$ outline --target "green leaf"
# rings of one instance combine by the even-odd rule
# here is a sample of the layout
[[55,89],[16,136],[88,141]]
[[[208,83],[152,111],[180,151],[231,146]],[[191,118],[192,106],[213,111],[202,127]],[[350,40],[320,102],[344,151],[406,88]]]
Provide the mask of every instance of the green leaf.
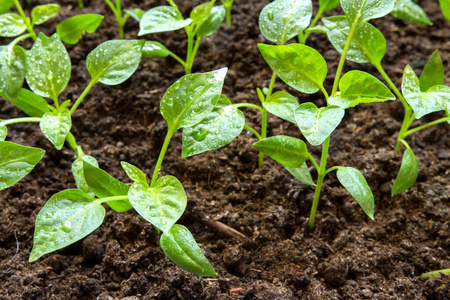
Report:
[[279,45],[283,45],[288,41],[299,34],[306,28],[307,28],[310,22],[312,14],[312,4],[310,0],[276,0],[266,5],[261,12],[259,18],[259,27],[262,34],[265,38]]
[[135,8],[130,10],[128,9],[124,9],[124,11],[128,14],[134,19],[138,22],[141,20],[143,15],[144,15],[145,11],[139,8]]
[[69,55],[57,34],[53,34],[50,38],[41,32],[39,36],[31,49],[28,53],[27,57],[26,80],[33,92],[43,97],[47,97],[53,99],[57,99],[59,95],[66,87],[70,78],[71,70],[71,64]]
[[307,165],[305,161],[301,166],[296,168],[292,168],[284,166],[288,172],[301,182],[306,185],[314,186],[316,185],[313,180],[310,173]]
[[319,0],[319,5],[320,11],[324,11],[323,12],[334,9],[335,8],[338,6],[340,1],[338,0]]
[[14,37],[20,35],[24,32],[25,32],[27,28],[22,18],[18,14],[14,13],[6,13],[0,15],[0,37]]
[[77,187],[81,190],[87,194],[92,197],[95,197],[95,194],[90,190],[89,186],[86,181],[84,173],[84,166],[83,161],[85,161],[89,164],[93,166],[98,167],[98,163],[96,159],[93,157],[88,155],[84,155],[81,157],[79,157],[73,162],[72,167],[72,171]]
[[70,113],[68,109],[64,109],[61,111],[49,112],[43,115],[39,125],[43,134],[56,148],[56,149],[61,150],[63,145],[72,125]]
[[160,32],[172,31],[180,29],[191,24],[192,20],[189,18],[183,19],[178,10],[170,6],[158,6],[147,11],[142,17],[139,24],[140,30],[137,36],[142,36],[142,35]]
[[200,23],[198,29],[197,33],[198,37],[203,38],[212,35],[220,26],[224,19],[226,14],[226,9],[222,6],[214,6],[211,10],[206,19]]
[[447,20],[450,20],[450,0],[439,0],[439,3],[441,7],[442,12],[444,16]]
[[157,59],[166,57],[169,55],[170,51],[162,44],[158,42],[154,41],[146,41],[143,48],[142,49],[142,57],[149,58],[157,58]]
[[68,44],[76,44],[81,39],[85,32],[92,33],[97,30],[101,23],[104,17],[102,15],[92,14],[85,14],[81,15],[77,15],[63,21],[57,25],[56,32],[62,41]]
[[412,187],[416,180],[418,176],[419,168],[419,163],[411,149],[406,149],[403,155],[402,163],[398,174],[396,178],[392,187],[391,195],[394,196],[403,192],[407,190]]
[[[127,196],[128,194],[129,186],[121,182],[110,175],[106,172],[90,164],[85,161],[83,161],[84,176],[89,187],[92,192],[99,198],[104,198],[116,196]],[[118,212],[124,212],[132,208],[132,206],[128,200],[118,200],[116,201],[108,201],[107,204],[114,210]]]
[[181,155],[183,158],[208,151],[217,149],[228,144],[238,136],[243,130],[245,123],[245,116],[241,111],[231,105],[231,101],[222,94],[213,110],[199,123],[191,127],[183,128],[182,145],[182,153]]
[[40,96],[35,94],[29,90],[25,89],[21,89],[16,99],[9,99],[4,95],[2,95],[4,98],[23,111],[27,114],[32,117],[42,117],[45,113],[50,112],[47,101]]
[[212,8],[210,4],[210,2],[206,2],[196,6],[196,7],[193,8],[190,14],[190,19],[192,20],[192,24],[198,24],[203,22],[208,16]]
[[[6,125],[0,125],[0,142],[5,140],[7,135],[7,129]],[[2,120],[0,118],[0,124]]]
[[218,70],[206,73],[201,73],[191,74],[184,76],[169,87],[161,100],[160,106],[161,114],[167,122],[170,127],[175,125],[175,129],[189,127],[197,124],[209,114],[214,108],[220,96],[227,70],[227,68],[223,68]]
[[319,52],[308,46],[300,44],[293,44],[285,46],[274,46],[262,44],[258,44],[258,47],[264,58],[269,65],[284,82],[295,89],[301,92],[311,94],[316,92],[323,87],[323,82],[327,74],[327,65],[325,60]]
[[340,92],[338,96],[331,96],[328,100],[329,105],[336,105],[345,109],[362,103],[383,102],[389,100],[395,100],[396,98],[384,84],[374,76],[364,72],[356,70],[352,70],[344,75],[339,82],[339,86]]
[[272,94],[266,101],[262,103],[265,109],[269,112],[273,114],[278,117],[296,124],[295,117],[295,113],[294,115],[295,110],[299,105],[298,101],[295,97],[288,93],[283,91],[279,91]]
[[0,0],[0,14],[2,14],[10,10],[14,5],[14,1],[12,0]]
[[174,176],[165,176],[158,179],[155,184],[151,187],[145,182],[135,182],[130,188],[128,195],[130,202],[136,211],[146,220],[165,233],[169,232],[170,229],[182,215],[187,205],[187,198],[183,187],[179,181]]
[[396,1],[390,0],[367,0],[363,1],[357,0],[341,0],[341,5],[345,13],[348,17],[350,21],[350,24],[357,22],[361,24],[369,20],[382,17],[390,13],[394,7]]
[[[379,30],[369,23],[364,23],[357,28],[349,48],[346,58],[350,61],[361,63],[371,62],[373,64],[380,63],[386,52],[386,41],[383,35]],[[323,26],[317,27],[327,35],[330,41],[336,50],[342,55],[349,33],[350,26],[347,17],[343,16],[334,16],[332,17],[322,18]]]
[[4,141],[0,141],[0,190],[2,190],[13,185],[27,175],[41,159],[44,155],[45,151],[41,149],[23,146],[13,143]]
[[421,7],[415,3],[411,0],[396,0],[394,9],[391,11],[391,15],[397,18],[408,21],[415,24],[427,25],[432,26],[433,24],[428,17]]
[[213,276],[217,275],[213,268],[207,259],[203,254],[200,248],[187,228],[181,225],[177,224],[170,229],[171,232],[163,233],[160,239],[160,245],[163,251],[169,259],[182,269],[197,275],[206,277],[209,276]]
[[302,133],[310,144],[317,146],[322,144],[340,123],[346,111],[342,108],[337,106],[331,106],[318,108],[315,104],[308,102],[300,105],[295,111],[295,119]]
[[101,203],[80,190],[64,190],[52,196],[39,213],[36,218],[35,230],[32,250],[30,254],[29,262],[35,261],[45,254],[58,250],[72,244],[90,234],[101,225],[105,215],[105,210],[102,206]]
[[55,4],[48,4],[44,5],[39,5],[34,7],[31,12],[31,18],[34,25],[38,25],[43,23],[57,15],[61,7],[59,5]]
[[280,135],[263,139],[253,144],[257,149],[266,155],[270,157],[284,166],[292,168],[297,168],[301,166],[309,156],[305,142],[299,139],[287,136]]
[[112,40],[104,42],[98,46],[91,52],[87,55],[86,64],[87,68],[92,78],[96,78],[102,83],[108,85],[116,85],[125,81],[135,72],[139,65],[142,51],[145,41],[143,40]]
[[133,165],[124,161],[122,161],[121,164],[122,167],[130,178],[131,179],[135,182],[138,182],[147,183],[147,178],[146,176],[140,169]]
[[19,46],[15,46],[11,48],[7,46],[0,46],[0,93],[5,99],[13,101],[17,98],[20,91],[22,87],[25,78],[26,66],[26,61],[24,49]]
[[419,79],[421,92],[425,92],[432,87],[438,85],[443,85],[444,83],[445,75],[444,70],[443,63],[439,55],[438,50],[436,50],[431,56],[426,65]]
[[349,167],[339,167],[337,173],[337,177],[339,181],[354,198],[369,218],[374,219],[374,198],[371,190],[364,177],[361,172],[356,169]]

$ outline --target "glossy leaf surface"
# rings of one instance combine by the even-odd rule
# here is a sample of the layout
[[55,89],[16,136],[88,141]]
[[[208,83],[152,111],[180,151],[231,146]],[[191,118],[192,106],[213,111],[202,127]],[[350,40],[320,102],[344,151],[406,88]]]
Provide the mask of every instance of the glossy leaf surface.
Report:
[[140,22],[141,19],[145,12],[144,10],[137,8],[133,9],[124,9],[124,11],[128,14],[134,19],[138,22]]
[[279,91],[272,94],[266,101],[262,103],[265,109],[269,112],[273,114],[278,117],[296,124],[295,117],[295,110],[299,105],[298,101],[295,97],[288,93],[283,91]]
[[432,87],[438,85],[443,85],[444,83],[445,75],[444,70],[443,63],[439,55],[438,50],[436,50],[431,56],[424,68],[424,69],[419,79],[421,92],[425,92]]
[[10,47],[6,46],[0,46],[0,94],[6,99],[10,101],[14,101],[18,96],[23,84],[25,78],[26,66],[26,61],[24,49],[19,46],[15,46],[11,49]]
[[403,155],[402,163],[398,174],[396,178],[392,187],[391,195],[393,196],[401,193],[413,186],[418,176],[419,168],[419,163],[412,150],[410,149],[406,149]]
[[70,130],[72,124],[69,110],[64,109],[60,112],[49,112],[43,115],[39,125],[43,134],[56,148],[56,149],[61,150],[64,144],[66,137]]
[[305,161],[300,167],[296,168],[285,167],[288,172],[301,182],[306,185],[314,186],[316,185],[313,180],[311,176],[311,174]]
[[171,31],[177,30],[189,25],[192,21],[190,18],[184,19],[179,15],[176,9],[170,6],[158,6],[147,11],[142,17],[139,24],[140,28],[138,35],[139,36],[153,33]]
[[348,17],[351,25],[352,24],[357,21],[359,25],[371,19],[380,18],[390,13],[394,7],[396,1],[388,0],[341,0],[341,5],[345,13]]
[[257,149],[266,155],[270,157],[284,166],[292,168],[297,168],[301,167],[309,155],[305,142],[299,139],[288,136],[284,136],[280,135],[263,139],[253,144]]
[[130,178],[131,179],[135,182],[140,182],[147,183],[147,178],[146,176],[140,169],[133,165],[124,161],[122,161],[121,164],[122,167]]
[[187,228],[176,223],[170,230],[170,232],[164,232],[160,239],[160,245],[163,251],[169,259],[181,268],[187,271],[200,276],[213,276],[217,275],[213,268],[197,244],[194,238]]
[[6,99],[14,105],[23,111],[27,114],[32,117],[42,117],[46,113],[51,111],[48,107],[48,104],[46,100],[40,96],[35,94],[27,89],[21,89],[16,99],[11,100],[2,95]]
[[408,21],[415,24],[427,25],[431,26],[433,24],[428,17],[421,7],[411,0],[396,0],[394,9],[391,11],[391,15],[397,18]]
[[34,7],[31,12],[31,18],[34,25],[38,25],[43,23],[57,15],[61,7],[59,5],[55,4],[47,4],[43,5],[39,5]]
[[57,25],[56,32],[63,42],[74,45],[82,38],[85,33],[92,33],[97,30],[101,23],[104,17],[100,15],[94,14],[84,14],[82,15],[77,15],[63,21]]
[[27,28],[22,18],[18,14],[14,13],[6,13],[0,15],[0,37],[14,37],[19,35],[26,31]]
[[149,58],[163,58],[168,56],[170,52],[164,45],[158,42],[154,41],[146,41],[142,49],[142,57]]
[[203,38],[212,35],[220,26],[224,19],[226,14],[226,9],[222,6],[214,6],[210,11],[210,12],[205,20],[198,25],[197,34],[200,38]]
[[98,164],[97,160],[93,157],[88,155],[83,155],[85,156],[79,157],[73,162],[72,167],[72,171],[77,187],[77,188],[81,190],[87,194],[92,197],[95,197],[95,194],[90,190],[89,186],[86,181],[84,173],[84,166],[83,161],[85,161],[89,164],[93,166],[98,168]]

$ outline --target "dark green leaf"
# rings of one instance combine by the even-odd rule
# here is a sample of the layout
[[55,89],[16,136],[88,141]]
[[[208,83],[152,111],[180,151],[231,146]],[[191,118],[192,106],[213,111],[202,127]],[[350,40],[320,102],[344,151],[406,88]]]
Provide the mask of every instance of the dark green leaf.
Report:
[[439,0],[439,3],[441,7],[442,12],[444,16],[447,20],[450,20],[450,0]]
[[4,141],[0,141],[0,190],[2,190],[13,185],[27,175],[41,159],[44,155],[45,151],[41,149],[23,146],[13,143]]
[[84,155],[81,157],[79,157],[73,162],[72,167],[72,171],[76,184],[78,188],[92,197],[95,197],[95,194],[90,190],[89,186],[86,181],[84,173],[84,166],[83,161],[85,161],[89,164],[93,166],[98,167],[98,163],[96,159],[93,157],[88,155]]
[[63,21],[57,25],[56,32],[63,42],[70,44],[76,44],[82,37],[86,32],[91,33],[97,30],[101,23],[104,17],[100,15],[94,14],[85,14],[81,15],[77,15]]
[[320,11],[326,11],[331,10],[337,7],[338,6],[340,1],[338,0],[319,0],[319,5]]
[[158,42],[154,41],[146,41],[144,46],[142,49],[142,57],[149,58],[163,58],[168,56],[170,52],[164,45]]
[[0,0],[0,14],[2,14],[6,12],[11,9],[14,5],[14,1],[12,0]]
[[64,190],[52,196],[39,213],[36,218],[35,230],[33,244],[33,248],[30,254],[29,262],[35,261],[45,254],[58,250],[72,244],[90,234],[101,225],[105,215],[105,210],[99,202],[80,190]]
[[314,186],[316,185],[313,180],[310,173],[307,165],[305,161],[300,167],[296,168],[285,167],[288,172],[301,182],[306,185]]
[[15,46],[11,48],[8,46],[0,46],[0,93],[3,97],[9,101],[13,101],[17,98],[20,91],[22,87],[25,78],[26,66],[26,61],[24,49],[19,46]]
[[48,107],[48,104],[46,100],[40,96],[35,94],[29,90],[25,89],[21,89],[18,96],[15,100],[11,100],[2,95],[7,100],[27,114],[32,117],[42,117],[46,113],[51,111]]
[[130,178],[131,179],[135,182],[147,183],[147,178],[145,174],[138,168],[135,166],[124,161],[122,161],[121,164],[122,167]]
[[287,136],[280,135],[263,139],[253,144],[257,149],[266,155],[285,166],[292,168],[297,168],[301,166],[309,156],[306,145],[302,140]]
[[420,88],[422,92],[426,92],[428,90],[432,87],[438,85],[444,85],[444,79],[445,75],[444,70],[443,63],[439,55],[438,50],[436,50],[431,56],[426,65],[419,79],[420,84]]
[[214,6],[211,10],[206,19],[200,23],[198,28],[197,35],[201,38],[203,38],[212,35],[220,26],[224,19],[226,14],[226,9],[222,6]]
[[374,198],[371,190],[364,177],[361,172],[353,168],[349,167],[339,167],[337,173],[337,177],[340,182],[346,189],[354,198],[358,203],[367,215],[373,220],[374,218]]
[[411,23],[432,26],[433,24],[428,17],[421,7],[415,3],[411,0],[396,0],[395,6],[391,13],[394,17],[411,22]]
[[164,233],[163,234],[160,239],[160,246],[168,258],[178,266],[183,269],[194,274],[205,277],[218,275],[217,274],[195,241],[192,235],[186,227],[177,224],[171,227],[170,232]]
[[0,37],[14,37],[19,35],[26,31],[27,28],[23,20],[18,14],[14,13],[6,13],[0,15]]
[[42,132],[58,150],[61,150],[64,144],[66,137],[70,130],[72,124],[71,120],[71,116],[69,110],[65,109],[59,112],[58,111],[45,113],[42,117],[42,119],[39,124]]
[[295,97],[288,93],[283,91],[279,91],[272,94],[266,101],[262,103],[265,109],[269,112],[273,114],[278,117],[296,124],[295,117],[295,110],[299,105],[298,101]]
[[391,195],[394,196],[403,192],[410,188],[415,182],[418,176],[419,168],[419,163],[411,149],[406,149],[403,155],[402,163],[398,174],[396,178],[392,187]]
[[359,25],[369,20],[382,17],[386,15],[391,12],[395,5],[395,1],[389,0],[367,0],[363,1],[359,0],[341,0],[341,5],[345,13],[348,17],[351,24],[358,22]]
[[31,12],[31,18],[34,25],[38,25],[43,23],[57,15],[61,7],[59,5],[55,4],[47,4],[43,5],[39,5],[34,7]]
[[180,16],[178,11],[174,8],[170,6],[158,6],[147,11],[142,17],[140,21],[140,30],[138,36],[159,32],[172,31],[180,29],[191,24],[192,20],[190,18],[184,19]]
[[129,10],[128,9],[124,9],[124,11],[128,14],[134,19],[138,22],[140,22],[141,19],[145,12],[144,10],[137,8]]

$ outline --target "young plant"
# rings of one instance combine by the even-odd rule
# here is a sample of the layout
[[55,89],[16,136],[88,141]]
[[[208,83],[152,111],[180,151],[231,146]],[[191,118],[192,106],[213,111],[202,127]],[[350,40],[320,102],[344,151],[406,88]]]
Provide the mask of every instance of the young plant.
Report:
[[450,274],[450,269],[443,269],[441,270],[433,271],[425,273],[420,276],[421,278],[426,280],[432,277],[442,274]]
[[230,27],[231,27],[231,8],[234,2],[234,0],[221,0],[222,3],[226,11],[226,18],[227,26]]
[[139,22],[142,17],[144,13],[144,11],[138,8],[130,10],[125,9],[125,14],[122,13],[121,3],[120,0],[114,0],[114,4],[109,0],[104,0],[105,2],[114,14],[117,20],[119,31],[119,37],[120,39],[124,39],[124,26],[128,18],[131,16],[136,20]]
[[158,6],[147,11],[142,17],[140,21],[140,29],[138,36],[154,33],[172,31],[184,28],[188,39],[187,47],[186,60],[181,59],[179,56],[169,50],[159,42],[147,41],[145,48],[144,57],[151,58],[162,58],[170,56],[177,60],[185,69],[185,74],[190,74],[193,66],[194,60],[202,39],[213,34],[220,26],[225,17],[226,12],[224,6],[214,6],[215,0],[205,3],[199,5],[192,10],[190,14],[190,18],[184,18],[173,0],[168,0],[170,6]]

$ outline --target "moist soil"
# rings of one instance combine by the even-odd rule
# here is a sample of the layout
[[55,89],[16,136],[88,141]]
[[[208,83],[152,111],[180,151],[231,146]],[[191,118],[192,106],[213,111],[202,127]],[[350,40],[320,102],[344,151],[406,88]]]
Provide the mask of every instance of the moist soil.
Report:
[[[266,157],[262,168],[257,168],[258,152],[252,145],[257,138],[245,131],[226,147],[185,159],[181,158],[181,132],[174,135],[160,175],[174,175],[183,183],[188,199],[188,207],[178,223],[187,226],[218,273],[216,277],[204,278],[183,271],[166,258],[158,244],[159,235],[152,226],[135,212],[117,213],[108,208],[103,224],[89,236],[62,250],[46,255],[34,263],[28,263],[36,215],[50,197],[61,190],[76,187],[70,170],[75,154],[67,145],[59,152],[44,138],[36,124],[9,126],[8,140],[24,145],[46,149],[46,155],[30,174],[14,186],[0,193],[0,299],[356,299],[450,299],[450,275],[441,275],[425,281],[418,276],[424,272],[450,267],[450,149],[449,124],[441,124],[409,136],[408,140],[420,163],[420,174],[414,186],[402,194],[391,198],[390,189],[401,164],[401,155],[394,150],[404,111],[399,101],[377,104],[365,104],[349,110],[332,137],[328,165],[352,166],[362,171],[372,189],[376,201],[375,220],[370,220],[338,181],[334,172],[325,178],[314,231],[308,231],[307,224],[314,190],[293,178],[281,165]],[[159,102],[166,89],[184,74],[184,69],[171,58],[157,60],[144,59],[132,78],[118,86],[95,85],[73,117],[72,132],[86,153],[98,159],[101,168],[125,183],[130,182],[120,166],[119,161],[128,161],[151,175],[168,127],[159,112]],[[272,73],[257,49],[257,43],[268,43],[258,31],[258,14],[269,0],[237,1],[232,10],[232,25],[229,29],[224,23],[217,32],[203,40],[193,71],[202,72],[228,67],[223,93],[235,103],[242,102],[259,103],[254,89],[268,85]],[[387,38],[387,52],[382,64],[397,86],[401,85],[402,70],[409,63],[419,75],[434,49],[439,49],[447,72],[446,85],[450,85],[450,22],[444,19],[436,1],[421,1],[421,5],[434,23],[433,27],[414,25],[388,16],[372,22]],[[104,41],[117,38],[116,20],[103,1],[85,1],[85,9],[78,8],[76,1],[57,1],[62,7],[60,15],[47,25],[36,27],[48,35],[54,32],[57,22],[80,13],[98,13],[106,16],[98,32],[86,35],[77,46],[67,46],[73,64],[71,80],[61,99],[76,99],[87,84],[89,75],[84,64],[87,54]],[[325,88],[330,91],[339,56],[324,35],[312,34],[306,43],[322,53],[330,66]],[[150,35],[147,39],[159,40],[183,58],[186,45],[185,31]],[[283,134],[303,138],[297,127],[270,115],[268,136]],[[295,92],[278,79],[274,90],[286,90],[297,96],[300,102],[312,101],[319,106],[325,105],[321,94],[306,95]],[[166,3],[161,1],[122,1],[123,7],[148,9]],[[0,111],[0,119],[25,115],[3,99]],[[244,108],[247,124],[260,129],[260,113]],[[359,69],[378,76],[377,70],[367,64],[347,63],[344,71]],[[125,29],[127,39],[137,39],[138,23],[130,18]],[[201,1],[177,1],[185,16]],[[416,125],[439,118],[442,114],[432,114],[416,121]],[[319,160],[321,147],[310,147],[310,152]],[[223,224],[240,232],[244,238],[218,226]],[[343,14],[338,8],[333,14]]]

